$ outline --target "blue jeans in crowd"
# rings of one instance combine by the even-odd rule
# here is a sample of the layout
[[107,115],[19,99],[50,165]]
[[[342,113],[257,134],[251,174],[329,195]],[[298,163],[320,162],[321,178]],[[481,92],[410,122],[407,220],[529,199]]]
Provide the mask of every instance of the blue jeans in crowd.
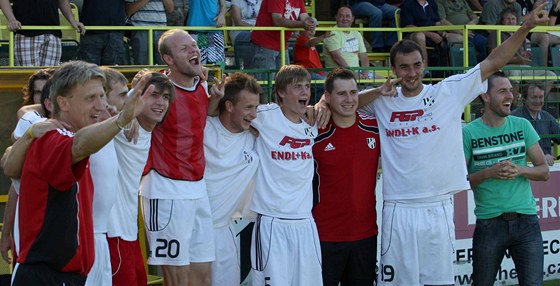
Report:
[[513,260],[518,275],[519,285],[529,286],[532,285],[542,285],[543,281],[543,242],[539,222],[537,215],[528,215],[518,214],[516,218],[508,220],[501,217],[486,219],[477,219],[476,225],[473,238],[473,285],[484,286],[493,285],[497,274],[507,249]]
[[[398,7],[384,3],[380,7],[364,1],[352,5],[352,13],[357,18],[362,18],[367,17],[369,20],[369,27],[382,27],[382,20],[387,18],[390,25],[389,27],[395,27],[395,11]],[[371,43],[370,43],[372,48],[380,48],[392,46],[397,40],[397,32],[388,32],[384,41],[383,32],[372,32]]]

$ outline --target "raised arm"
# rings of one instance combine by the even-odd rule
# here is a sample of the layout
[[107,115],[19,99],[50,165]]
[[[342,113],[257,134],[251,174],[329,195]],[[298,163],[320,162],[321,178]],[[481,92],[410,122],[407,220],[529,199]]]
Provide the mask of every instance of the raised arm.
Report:
[[[82,160],[92,154],[97,152],[105,145],[119,132],[133,120],[137,115],[141,113],[143,106],[143,101],[141,95],[143,89],[135,89],[133,95],[129,97],[125,103],[123,110],[119,114],[104,121],[83,128],[76,132],[72,145],[72,163],[74,164]],[[154,91],[154,86],[149,86],[143,94],[150,94]],[[139,84],[142,86],[146,80],[143,76],[140,80]]]
[[543,10],[547,2],[542,2],[536,6],[530,14],[528,14],[527,19],[517,31],[503,43],[495,48],[485,60],[480,63],[482,81],[486,80],[487,78],[500,69],[509,62],[525,39],[530,30],[540,24],[548,23],[548,12]]

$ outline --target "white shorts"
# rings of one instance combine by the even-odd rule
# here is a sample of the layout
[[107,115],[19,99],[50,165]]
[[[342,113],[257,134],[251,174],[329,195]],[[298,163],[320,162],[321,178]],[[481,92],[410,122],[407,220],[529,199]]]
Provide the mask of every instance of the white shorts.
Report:
[[216,254],[216,259],[211,266],[211,276],[212,286],[217,286],[240,285],[240,271],[238,245],[235,239],[234,228],[230,225],[218,228],[214,228],[214,235]]
[[455,248],[455,235],[453,217],[453,206],[450,198],[443,201],[424,203],[414,203],[406,204],[390,202],[384,202],[382,215],[381,254],[378,277],[378,285],[430,285],[454,284],[454,272],[453,263]]
[[110,255],[106,234],[107,233],[94,233],[94,244],[95,258],[94,263],[89,273],[88,273],[85,285],[97,286],[98,285],[112,285],[112,275]]
[[297,219],[283,219],[259,215],[254,226],[251,245],[252,285],[303,285],[308,286],[323,285],[322,280],[321,253],[317,229],[313,218]]
[[215,258],[215,252],[213,234],[213,227],[210,207],[208,197],[206,196],[199,199],[148,199],[142,196],[142,210],[149,249],[148,252],[148,264],[153,265],[161,265],[184,266],[194,263],[212,262]]

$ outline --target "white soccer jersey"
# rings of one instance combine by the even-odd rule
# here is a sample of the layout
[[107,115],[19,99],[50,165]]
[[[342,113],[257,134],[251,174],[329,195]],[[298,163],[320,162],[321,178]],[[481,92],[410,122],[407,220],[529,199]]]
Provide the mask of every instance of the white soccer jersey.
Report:
[[17,124],[13,132],[13,135],[15,139],[17,139],[24,135],[27,131],[30,126],[35,123],[38,122],[46,121],[47,119],[37,112],[35,111],[31,111],[33,112],[27,112],[19,119]]
[[260,164],[257,173],[255,189],[251,204],[251,210],[264,215],[283,218],[311,218],[312,198],[313,160],[312,149],[315,137],[318,133],[316,126],[311,126],[303,121],[298,124],[291,122],[285,117],[277,104],[270,104],[258,106],[257,117],[252,124],[260,133],[256,140],[255,148],[259,156]]
[[238,217],[245,212],[248,203],[254,186],[254,179],[259,162],[258,156],[254,150],[255,137],[250,132],[246,131],[239,133],[233,133],[229,131],[223,126],[218,117],[208,117],[206,126],[204,132],[204,154],[206,161],[206,165],[204,175],[206,181],[209,200],[212,212],[214,227],[223,227],[229,225],[234,214]]
[[115,202],[117,187],[117,176],[114,175],[118,173],[117,159],[115,149],[114,140],[111,140],[100,150],[90,156],[90,171],[94,186],[93,207],[93,211],[94,233],[107,233],[107,225],[109,218],[109,214]]
[[133,241],[137,240],[138,226],[137,227],[138,215],[138,191],[141,177],[148,155],[151,139],[151,133],[139,127],[138,142],[135,144],[127,140],[122,131],[115,138],[115,146],[119,167],[116,198],[115,204],[110,214],[110,218],[108,226],[108,237],[120,237],[124,240],[129,241]]
[[468,104],[487,89],[487,81],[481,82],[480,66],[478,65],[466,73],[452,76],[434,85],[425,85],[419,95],[409,98],[402,95],[401,88],[397,88],[397,95],[391,97],[381,96],[363,109],[376,115],[379,123],[382,146],[383,190],[384,200],[421,199],[454,192],[471,188],[466,179],[467,173],[462,146],[461,115]]

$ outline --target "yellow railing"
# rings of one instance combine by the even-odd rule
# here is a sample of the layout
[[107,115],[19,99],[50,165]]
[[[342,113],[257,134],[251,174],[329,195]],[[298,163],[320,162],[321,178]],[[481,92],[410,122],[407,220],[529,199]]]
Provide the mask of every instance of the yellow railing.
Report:
[[[403,33],[426,31],[463,30],[463,62],[468,64],[468,51],[469,47],[466,43],[468,38],[469,31],[478,30],[496,30],[497,42],[501,42],[501,32],[518,30],[519,26],[483,25],[453,25],[451,26],[434,26],[420,27],[398,28],[371,28],[367,27],[351,28],[340,28],[320,26],[315,30],[320,32],[340,30],[354,30],[362,32],[397,32],[399,40],[403,38]],[[219,28],[213,27],[189,27],[179,26],[175,27],[169,26],[88,26],[86,30],[135,30],[133,31],[144,30],[149,31],[148,43],[148,54],[153,55],[153,31],[160,30],[166,30],[176,28],[192,31],[207,30],[207,31],[220,30],[224,31],[239,30],[259,30],[278,31],[282,32],[292,30],[302,30],[296,29],[280,27],[254,27],[232,26]],[[72,30],[72,26],[22,26],[21,30]],[[13,50],[14,36],[14,32],[9,32],[9,66],[14,66],[14,55]],[[538,26],[531,31],[535,32],[560,32],[560,26]],[[280,33],[280,43],[282,48],[286,41],[284,33]],[[281,58],[281,62],[285,62],[285,50],[280,48]],[[154,61],[152,56],[150,56],[149,65],[153,65]],[[0,26],[0,29],[7,29],[7,26]]]

